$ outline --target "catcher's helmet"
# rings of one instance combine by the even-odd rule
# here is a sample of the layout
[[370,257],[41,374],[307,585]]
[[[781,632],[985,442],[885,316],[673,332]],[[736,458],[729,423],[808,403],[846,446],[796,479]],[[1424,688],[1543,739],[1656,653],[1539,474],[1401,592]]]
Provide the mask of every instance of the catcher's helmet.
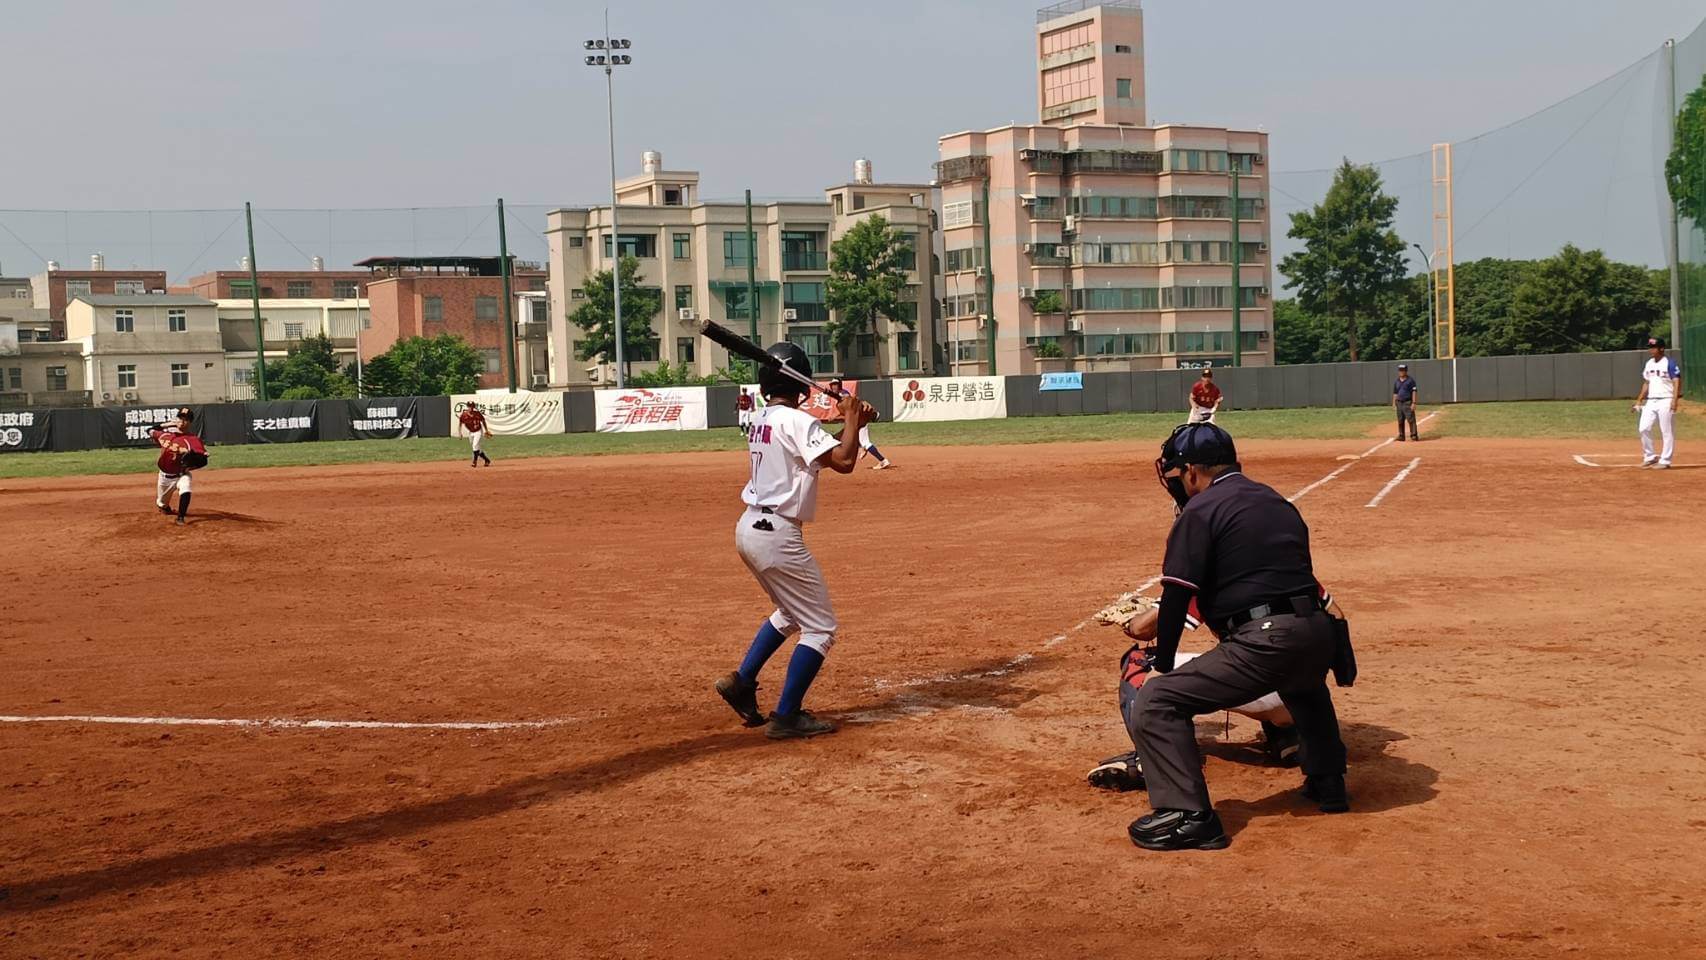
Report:
[[[800,396],[809,392],[807,387],[776,369],[766,365],[759,373],[760,392],[764,397],[779,396]],[[809,379],[813,376],[810,360],[802,347],[794,343],[785,341],[771,345],[766,352],[770,355],[777,358],[781,363]]]

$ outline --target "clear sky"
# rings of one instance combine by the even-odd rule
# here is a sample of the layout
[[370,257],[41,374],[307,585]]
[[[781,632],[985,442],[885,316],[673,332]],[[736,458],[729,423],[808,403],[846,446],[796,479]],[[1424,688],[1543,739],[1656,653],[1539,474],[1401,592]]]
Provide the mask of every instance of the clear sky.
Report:
[[[291,0],[287,3],[85,1],[8,3],[0,27],[0,93],[10,121],[0,155],[0,209],[137,209],[264,207],[338,208],[483,204],[500,195],[518,203],[587,203],[609,195],[603,75],[582,63],[581,39],[602,33],[602,4],[508,0]],[[616,74],[617,160],[622,174],[637,172],[641,150],[660,149],[668,167],[702,170],[704,197],[811,196],[850,177],[853,158],[870,157],[880,180],[928,181],[939,134],[1034,119],[1033,3],[1026,0],[628,0],[611,6],[611,32],[632,39],[634,63]],[[1698,0],[1145,0],[1147,78],[1150,118],[1267,129],[1275,171],[1292,171],[1401,156],[1497,127],[1589,86],[1692,30],[1706,11]]]

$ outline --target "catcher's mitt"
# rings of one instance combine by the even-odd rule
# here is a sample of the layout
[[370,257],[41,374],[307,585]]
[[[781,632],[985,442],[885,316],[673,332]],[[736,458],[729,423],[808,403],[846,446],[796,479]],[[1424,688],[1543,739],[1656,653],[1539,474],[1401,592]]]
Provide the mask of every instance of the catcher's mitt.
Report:
[[1153,609],[1159,604],[1156,599],[1132,593],[1127,593],[1094,615],[1093,620],[1102,624],[1122,627]]

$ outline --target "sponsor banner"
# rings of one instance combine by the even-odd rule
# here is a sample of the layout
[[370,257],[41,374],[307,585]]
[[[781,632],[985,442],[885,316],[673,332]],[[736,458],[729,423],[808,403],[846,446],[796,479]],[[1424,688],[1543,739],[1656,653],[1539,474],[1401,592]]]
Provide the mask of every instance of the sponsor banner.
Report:
[[630,432],[672,430],[702,430],[708,428],[707,390],[703,387],[670,387],[666,388],[632,388],[624,390],[600,390],[595,392],[595,411],[599,432]]
[[292,400],[287,401],[252,402],[244,404],[246,424],[249,441],[253,443],[291,443],[318,440],[317,400]]
[[1066,391],[1083,389],[1083,374],[1079,372],[1042,373],[1039,385],[1039,391]]
[[451,397],[451,424],[453,435],[465,437],[466,433],[460,426],[458,418],[470,402],[477,402],[494,436],[557,434],[565,433],[563,394],[546,392],[494,392],[456,396]]
[[416,424],[416,410],[418,398],[413,397],[352,399],[347,401],[351,432],[355,439],[402,439],[418,435]]
[[0,453],[44,451],[48,449],[51,438],[52,410],[9,410],[0,412]]
[[942,377],[938,378],[898,379],[893,381],[895,420],[899,422],[910,421],[935,421],[1004,418],[1007,414],[1004,377]]
[[1179,369],[1223,368],[1232,367],[1232,359],[1229,355],[1224,357],[1210,357],[1191,360],[1180,360],[1177,365]]
[[[838,422],[840,419],[838,403],[832,397],[821,391],[815,391],[802,404],[801,408],[823,422]],[[755,409],[762,409],[766,404],[756,384],[743,385],[755,398]],[[859,393],[859,380],[845,380],[842,385],[843,389],[855,395]],[[828,381],[817,381],[827,389]]]
[[198,404],[136,407],[101,407],[101,427],[104,445],[108,447],[142,447],[155,445],[149,436],[149,430],[175,420],[177,412],[182,406],[188,406],[194,416],[190,432],[201,433],[203,426],[203,406]]

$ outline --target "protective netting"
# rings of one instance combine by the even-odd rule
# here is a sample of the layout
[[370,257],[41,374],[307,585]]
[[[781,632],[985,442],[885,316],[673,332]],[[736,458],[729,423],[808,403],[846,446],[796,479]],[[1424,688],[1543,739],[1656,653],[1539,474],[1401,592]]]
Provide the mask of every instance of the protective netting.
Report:
[[[1681,325],[1685,392],[1693,398],[1706,398],[1706,320],[1706,218],[1679,216],[1677,226],[1677,294]],[[1688,140],[1689,123],[1678,123],[1684,141],[1677,152],[1693,158],[1693,164],[1685,164],[1685,185],[1695,197],[1706,201],[1706,22],[1674,47],[1674,83],[1667,77],[1667,106],[1673,99],[1679,114],[1688,107],[1691,95],[1700,114],[1692,128],[1692,140]],[[1671,155],[1671,142],[1667,134],[1666,156]]]

